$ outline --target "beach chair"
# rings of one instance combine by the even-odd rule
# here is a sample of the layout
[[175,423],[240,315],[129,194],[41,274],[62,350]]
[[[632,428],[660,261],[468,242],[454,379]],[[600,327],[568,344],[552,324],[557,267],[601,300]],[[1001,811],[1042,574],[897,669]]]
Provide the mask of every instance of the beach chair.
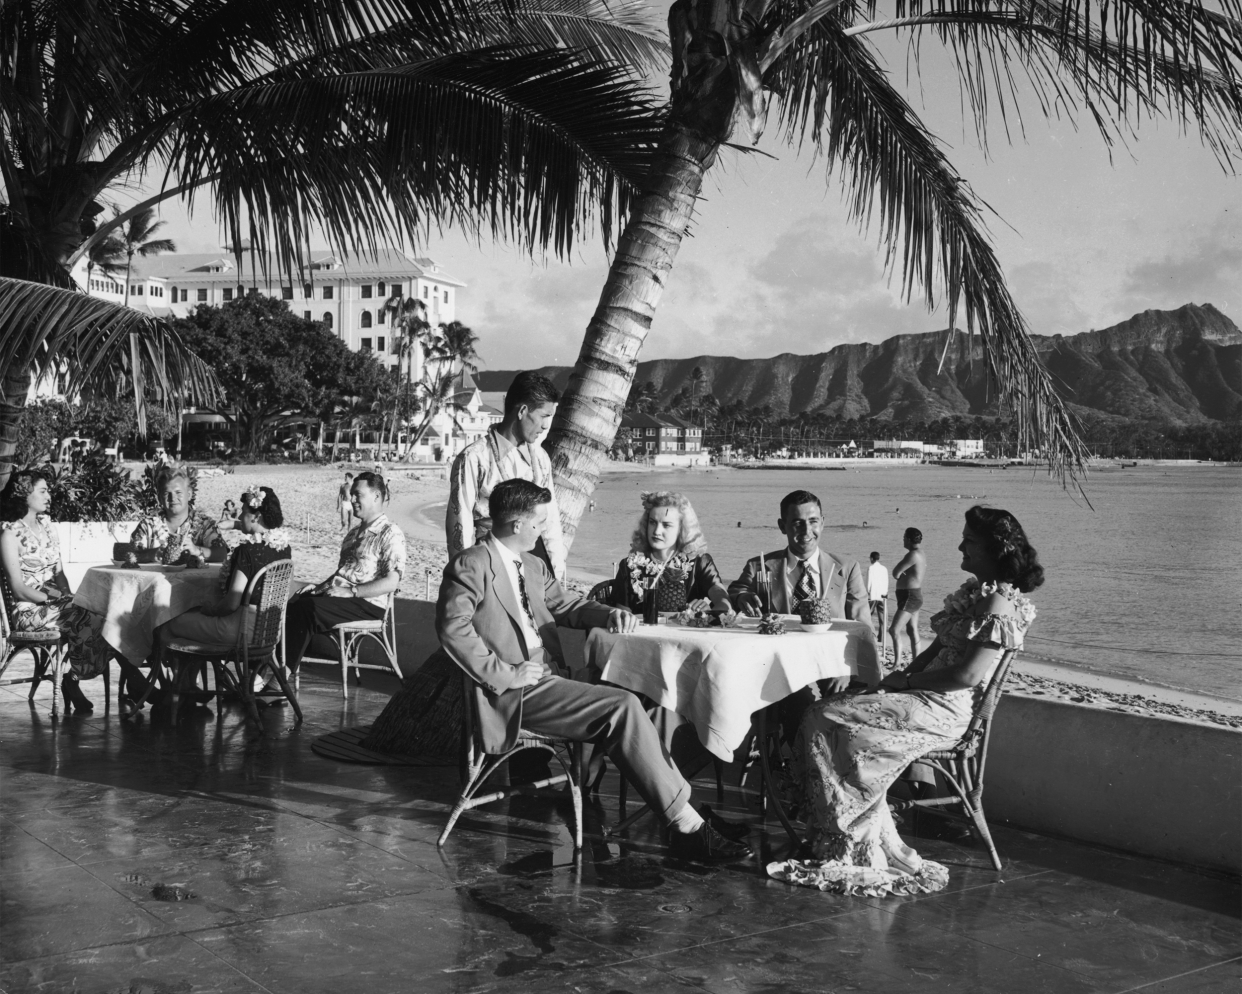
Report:
[[[0,685],[32,684],[28,698],[32,702],[39,685],[44,679],[51,679],[53,685],[52,702],[52,717],[59,717],[60,683],[65,667],[65,636],[58,630],[19,632],[13,630],[9,620],[8,606],[12,597],[8,581],[4,579],[0,586]],[[2,678],[15,657],[23,648],[31,652],[34,663],[32,677]],[[108,678],[105,672],[105,708],[108,700]]]
[[[180,669],[185,666],[198,667],[210,661],[215,673],[215,701],[219,717],[222,695],[229,690],[238,693],[252,717],[258,721],[257,698],[264,696],[281,696],[291,704],[298,723],[304,719],[298,701],[288,681],[282,653],[278,651],[283,640],[286,604],[293,573],[293,561],[285,559],[268,564],[250,577],[242,597],[242,604],[248,605],[260,580],[265,580],[251,640],[247,641],[244,625],[240,630],[235,644],[204,644],[172,639],[162,646],[162,663],[172,668],[173,708],[175,714],[177,702],[176,690]],[[277,679],[280,692],[256,693],[254,679],[268,669]]]
[[[958,743],[951,748],[928,753],[917,761],[937,771],[954,793],[948,796],[919,799],[890,799],[891,808],[899,812],[914,809],[922,809],[967,823],[987,849],[995,870],[1000,873],[1002,866],[985,819],[982,803],[985,767],[991,722],[1002,694],[1003,686],[1016,656],[1016,649],[1005,652],[975,707],[969,726]],[[958,806],[961,812],[946,810]]]
[[603,604],[609,604],[613,586],[613,580],[607,580],[596,584],[591,589],[588,595],[588,599]]
[[[368,619],[348,621],[334,626],[332,636],[338,648],[338,659],[331,659],[323,657],[304,656],[294,677],[296,690],[300,690],[301,665],[340,665],[342,698],[348,699],[348,671],[353,666],[357,681],[361,684],[361,670],[366,669],[394,672],[399,681],[403,679],[397,657],[394,610],[395,592],[387,595],[384,618],[372,620]],[[377,644],[387,660],[387,665],[360,662],[361,650],[367,639]]]
[[[473,679],[462,673],[463,686],[462,757],[461,770],[462,790],[437,841],[438,848],[444,846],[458,819],[465,811],[500,800],[512,795],[562,783],[568,784],[574,811],[574,852],[583,849],[583,813],[581,785],[586,777],[584,743],[553,739],[521,728],[516,746],[502,754],[492,755],[483,752],[476,739],[477,711]],[[544,751],[557,759],[564,772],[529,784],[506,786],[486,794],[477,793],[502,764],[519,752],[532,749]]]

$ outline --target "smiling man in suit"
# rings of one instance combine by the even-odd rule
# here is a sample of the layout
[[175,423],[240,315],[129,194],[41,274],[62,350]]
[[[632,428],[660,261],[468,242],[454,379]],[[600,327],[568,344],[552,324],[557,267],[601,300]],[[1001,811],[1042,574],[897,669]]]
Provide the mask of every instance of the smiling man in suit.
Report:
[[[868,621],[869,601],[861,568],[856,561],[849,562],[818,547],[823,524],[822,506],[818,497],[806,490],[796,490],[781,500],[778,526],[786,539],[786,548],[764,554],[761,561],[771,581],[771,609],[774,613],[793,614],[801,602],[810,599],[828,599],[833,617]],[[757,582],[762,569],[757,556],[747,562],[741,576],[729,586],[728,593],[736,610],[755,617],[762,611]],[[816,699],[816,693],[808,687],[786,698],[779,706],[781,721],[787,740],[792,742],[802,711]],[[817,682],[818,692],[826,696],[846,690],[850,677],[844,676]]]
[[437,606],[437,630],[443,650],[473,679],[480,745],[489,754],[503,753],[516,742],[520,727],[555,738],[596,743],[603,747],[619,770],[670,828],[670,851],[675,857],[702,862],[725,862],[750,856],[750,848],[722,836],[690,805],[690,787],[672,763],[638,698],[624,689],[565,680],[557,626],[631,631],[638,624],[634,615],[623,609],[613,609],[566,592],[541,559],[532,554],[544,526],[552,496],[545,487],[515,478],[497,484],[488,498],[492,532],[485,540],[461,552],[446,566]]

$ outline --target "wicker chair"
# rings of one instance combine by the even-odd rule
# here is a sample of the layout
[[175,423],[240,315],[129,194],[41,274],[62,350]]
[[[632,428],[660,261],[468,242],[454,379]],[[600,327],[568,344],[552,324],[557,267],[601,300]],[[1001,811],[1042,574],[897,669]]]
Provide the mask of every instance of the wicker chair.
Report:
[[[9,620],[8,605],[11,595],[7,578],[0,586],[0,679],[0,685],[11,685],[30,682],[32,685],[27,699],[33,700],[39,684],[45,679],[51,679],[53,685],[52,702],[52,717],[59,717],[60,685],[65,666],[65,636],[58,630],[19,632],[13,630]],[[34,658],[33,676],[18,678],[2,678],[18,652],[28,648]],[[108,695],[108,682],[105,674],[105,707]]]
[[[987,849],[995,870],[1000,873],[1002,866],[985,819],[982,803],[984,775],[991,722],[1001,697],[1003,687],[1016,655],[1016,650],[1007,650],[996,668],[987,687],[976,706],[968,728],[956,745],[949,749],[928,753],[917,761],[938,771],[953,791],[953,795],[913,800],[891,800],[894,810],[924,809],[968,823]],[[960,805],[962,812],[951,812],[945,809]]]
[[606,580],[598,583],[592,587],[588,595],[588,599],[603,604],[610,604],[614,580]]
[[[338,658],[334,660],[321,657],[303,656],[301,664],[340,665],[342,698],[348,698],[348,668],[353,667],[359,683],[361,683],[361,670],[366,669],[394,672],[399,680],[403,679],[397,657],[394,610],[395,592],[387,596],[383,619],[367,619],[344,622],[333,627],[333,636],[338,648]],[[388,660],[387,666],[360,662],[361,649],[366,639],[374,640]],[[300,689],[300,666],[295,675],[295,689]]]
[[[582,743],[548,738],[524,729],[520,730],[517,744],[503,754],[493,755],[484,753],[479,747],[476,734],[477,715],[473,680],[463,673],[462,773],[463,788],[437,841],[437,846],[444,846],[458,819],[465,811],[503,799],[514,794],[568,782],[574,813],[574,851],[581,851],[583,843],[583,811],[581,785],[585,778],[584,760],[585,752]],[[565,772],[530,784],[504,787],[486,794],[478,794],[479,790],[501,765],[518,752],[530,749],[542,750],[555,757]]]
[[[247,642],[245,626],[240,627],[236,644],[204,644],[172,639],[162,647],[162,662],[173,669],[173,706],[175,711],[177,678],[182,666],[199,666],[210,661],[215,673],[215,693],[218,715],[221,695],[229,689],[238,693],[253,718],[258,719],[257,696],[281,696],[290,702],[299,723],[303,718],[296,695],[290,686],[283,662],[277,655],[284,632],[285,609],[293,573],[293,561],[285,559],[270,563],[249,578],[241,603],[248,606],[260,580],[264,581],[251,641]],[[270,669],[279,682],[281,691],[263,695],[254,691],[255,678],[265,667]],[[235,673],[228,670],[231,663],[235,668]]]

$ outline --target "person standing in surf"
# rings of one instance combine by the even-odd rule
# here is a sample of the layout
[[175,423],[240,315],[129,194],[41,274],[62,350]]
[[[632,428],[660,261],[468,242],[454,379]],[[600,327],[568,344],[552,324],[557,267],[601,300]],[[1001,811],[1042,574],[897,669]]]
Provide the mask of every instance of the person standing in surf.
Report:
[[894,651],[894,663],[899,665],[901,660],[900,647],[900,635],[904,631],[909,639],[912,659],[918,658],[920,652],[919,623],[919,613],[923,603],[922,587],[926,566],[926,560],[921,548],[923,537],[919,529],[911,527],[904,530],[903,543],[906,553],[893,569],[893,575],[896,580],[896,609],[890,630]]

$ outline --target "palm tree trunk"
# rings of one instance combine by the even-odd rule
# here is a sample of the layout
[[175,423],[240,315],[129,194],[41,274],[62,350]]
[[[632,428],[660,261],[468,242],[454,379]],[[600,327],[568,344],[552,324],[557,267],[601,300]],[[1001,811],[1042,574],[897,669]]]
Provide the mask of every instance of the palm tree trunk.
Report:
[[0,491],[5,487],[15,467],[14,462],[18,439],[18,423],[24,409],[30,384],[29,366],[10,364],[5,367],[3,378],[0,382]]
[[555,475],[556,491],[566,542],[571,543],[607,453],[613,444],[643,345],[692,214],[705,173],[715,160],[720,142],[671,124],[663,137],[642,194],[621,237],[598,306],[587,329],[580,355],[560,404],[547,443]]

